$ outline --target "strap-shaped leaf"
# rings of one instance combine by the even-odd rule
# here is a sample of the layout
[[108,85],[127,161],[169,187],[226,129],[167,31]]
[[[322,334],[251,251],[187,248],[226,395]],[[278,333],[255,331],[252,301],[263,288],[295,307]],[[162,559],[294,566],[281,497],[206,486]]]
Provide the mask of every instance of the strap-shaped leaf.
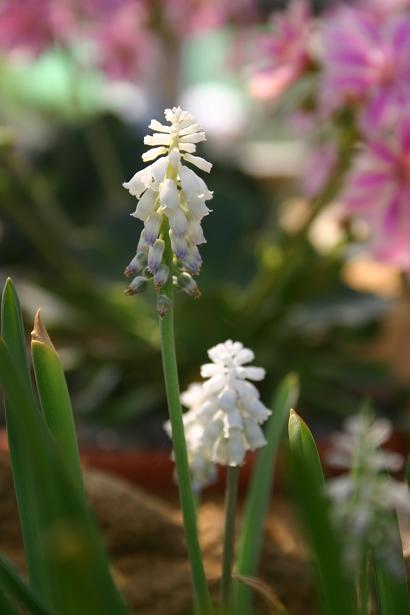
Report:
[[329,518],[327,501],[324,496],[324,478],[320,460],[314,439],[306,424],[295,412],[291,411],[288,428],[289,433],[290,465],[292,484],[298,511],[304,527],[317,567],[317,577],[320,587],[325,610],[330,615],[344,615],[348,613],[354,615],[356,611],[353,596],[353,589],[346,577],[341,560],[340,545],[334,532]]
[[39,309],[35,318],[31,345],[33,365],[40,402],[44,417],[60,451],[65,460],[73,479],[81,491],[83,491],[83,483],[80,459],[70,398],[63,370],[57,353],[42,322]]
[[[272,485],[279,442],[288,418],[290,409],[297,401],[299,389],[297,375],[289,374],[280,384],[275,396],[272,406],[272,415],[268,422],[266,433],[267,444],[261,450],[254,470],[243,517],[236,566],[238,575],[249,577],[255,577],[257,573],[263,537],[264,523],[272,490]],[[250,587],[236,580],[234,594],[235,612],[239,615],[245,615],[251,612],[252,596],[252,591]]]
[[118,615],[126,612],[123,602],[112,580],[107,559],[84,498],[78,489],[63,457],[40,411],[32,390],[28,369],[24,367],[25,343],[20,309],[17,296],[9,280],[3,293],[2,312],[2,329],[8,341],[0,338],[0,383],[5,392],[8,433],[13,474],[24,535],[25,549],[30,572],[30,585],[50,611],[65,615],[76,615],[83,612],[92,615]]
[[[42,559],[42,547],[39,532],[39,526],[37,502],[32,464],[27,448],[21,445],[25,438],[26,427],[19,419],[18,410],[12,412],[7,394],[5,394],[5,411],[9,449],[24,545],[29,576],[31,586],[36,590],[46,596],[48,592]],[[13,361],[20,375],[20,384],[25,390],[25,395],[28,401],[27,412],[38,414],[38,411],[32,389],[26,349],[26,343],[20,305],[12,281],[8,278],[3,291],[1,309],[1,332]]]

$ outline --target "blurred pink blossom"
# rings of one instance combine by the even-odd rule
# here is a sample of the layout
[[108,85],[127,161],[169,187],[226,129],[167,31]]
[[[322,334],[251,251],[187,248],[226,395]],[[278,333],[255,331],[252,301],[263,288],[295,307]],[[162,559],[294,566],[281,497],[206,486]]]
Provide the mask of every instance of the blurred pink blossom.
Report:
[[97,62],[107,75],[115,79],[128,79],[132,80],[147,68],[146,58],[151,56],[150,51],[153,42],[152,37],[147,28],[147,16],[144,3],[133,0],[123,3],[118,9],[108,13],[96,26],[93,33],[97,49]]
[[410,102],[410,18],[409,14],[386,16],[383,22],[372,12],[350,7],[341,7],[325,20],[323,36],[323,51],[324,73],[322,93],[322,102],[331,111],[345,104],[358,103],[364,106],[360,119],[361,127],[366,133],[370,133],[376,129],[390,127]]
[[250,82],[250,91],[257,98],[265,100],[272,100],[277,98],[296,81],[308,66],[310,57],[308,49],[311,27],[309,3],[305,0],[292,0],[286,12],[274,15],[271,21],[273,29],[272,34],[263,37],[262,44],[265,54],[266,66],[261,71],[254,75]]
[[348,176],[345,190],[342,199],[349,211],[363,219],[369,224],[372,237],[370,246],[376,258],[393,264],[410,272],[410,121],[407,119],[400,122],[395,132],[387,139],[373,139],[358,156]]
[[321,144],[315,149],[311,153],[303,171],[302,184],[302,190],[304,194],[309,197],[314,197],[324,189],[334,170],[338,159],[337,149],[334,143],[330,142]]
[[6,0],[0,4],[0,48],[9,51],[20,51],[34,55],[41,53],[45,48],[58,41],[65,40],[72,32],[75,22],[72,3],[68,0]]

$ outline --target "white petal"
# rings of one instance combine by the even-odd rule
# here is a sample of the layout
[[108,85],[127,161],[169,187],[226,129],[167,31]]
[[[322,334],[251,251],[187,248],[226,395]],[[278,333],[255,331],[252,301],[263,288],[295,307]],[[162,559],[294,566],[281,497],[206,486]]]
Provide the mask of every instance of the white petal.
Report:
[[137,205],[135,212],[130,215],[141,220],[145,222],[148,217],[153,213],[158,195],[158,193],[152,190],[148,189],[144,193],[140,198]]
[[187,231],[188,235],[192,242],[196,245],[201,245],[207,242],[206,241],[201,224],[195,220],[189,220],[188,222]]
[[128,190],[132,196],[139,198],[146,188],[150,181],[150,174],[148,169],[144,169],[134,174],[134,175],[129,181],[122,184],[124,188]]
[[195,145],[191,143],[183,143],[179,142],[178,146],[180,151],[187,152],[191,154],[195,153],[196,149],[196,145]]
[[167,153],[167,148],[163,147],[157,147],[148,150],[142,155],[142,159],[145,163],[146,162],[153,160],[159,156],[160,156]]
[[148,135],[144,137],[144,144],[152,146],[157,146],[164,145],[169,146],[171,141],[171,136],[168,134],[155,134],[153,135]]
[[204,132],[193,132],[195,133],[185,135],[185,136],[180,137],[179,142],[182,143],[197,143],[202,142],[206,140],[206,137]]
[[254,381],[260,381],[264,379],[265,377],[265,373],[266,373],[264,368],[256,367],[247,367],[243,368],[239,368],[241,372],[241,376],[243,373],[243,377]]
[[146,168],[150,170],[151,175],[154,180],[155,185],[157,188],[163,180],[165,176],[169,162],[169,157],[165,156],[157,160],[148,167]]
[[204,383],[204,387],[208,393],[215,393],[223,389],[226,383],[226,379],[224,375],[218,374],[217,374],[205,382]]
[[266,440],[262,431],[258,424],[253,421],[248,419],[244,421],[244,432],[248,445],[251,450],[254,450],[263,446],[266,444]]
[[218,397],[218,407],[226,411],[231,410],[234,406],[237,399],[237,395],[235,391],[227,387],[226,387]]
[[255,356],[253,351],[247,348],[242,348],[237,354],[234,359],[234,364],[237,365],[241,365],[247,363],[248,363],[254,360]]
[[169,133],[171,129],[170,127],[162,124],[158,121],[154,119],[152,119],[149,125],[149,128],[156,131],[160,132]]
[[185,128],[179,130],[178,133],[180,137],[195,133],[199,131],[200,131],[201,127],[199,123],[194,123],[192,124],[191,124]]
[[179,205],[178,189],[175,183],[172,179],[165,179],[161,187],[160,192],[160,200],[162,207],[173,209],[177,209]]
[[175,235],[185,235],[187,230],[187,222],[186,217],[181,209],[177,208],[176,210],[167,210],[166,212],[169,220],[169,224],[171,229]]
[[209,173],[212,168],[213,164],[207,161],[203,158],[198,156],[194,156],[188,153],[189,154],[184,154],[183,157],[187,162],[189,162],[205,172]]
[[228,437],[232,429],[236,429],[243,430],[243,422],[240,411],[234,407],[225,413],[224,420],[224,433],[226,437]]
[[207,363],[209,364],[204,364],[201,366],[201,370],[200,372],[202,377],[205,378],[209,378],[215,375],[220,375],[224,374],[224,372],[223,368],[219,365],[212,363]]
[[230,431],[230,435],[228,439],[227,446],[228,465],[233,466],[237,466],[242,464],[244,460],[246,449],[244,439],[240,430]]

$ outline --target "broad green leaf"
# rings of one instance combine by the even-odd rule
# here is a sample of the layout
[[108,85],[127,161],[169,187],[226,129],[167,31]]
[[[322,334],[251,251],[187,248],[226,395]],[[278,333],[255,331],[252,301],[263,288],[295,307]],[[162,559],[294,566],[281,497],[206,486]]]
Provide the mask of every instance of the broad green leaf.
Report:
[[[32,463],[28,453],[28,449],[21,444],[26,437],[26,427],[22,425],[18,415],[19,410],[11,411],[9,400],[6,393],[5,400],[5,411],[9,449],[24,545],[29,576],[31,586],[40,592],[47,594],[47,580],[44,574],[44,565],[42,561],[42,547],[39,535],[39,523]],[[3,291],[1,309],[1,332],[20,376],[20,385],[25,389],[28,402],[27,411],[33,415],[33,421],[38,414],[38,410],[32,390],[26,348],[26,343],[20,305],[12,281],[8,278]]]
[[327,502],[324,495],[324,478],[319,456],[312,434],[305,423],[295,412],[291,411],[288,428],[290,453],[289,455],[292,485],[299,513],[316,563],[318,582],[320,586],[325,611],[330,615],[343,615],[356,613],[353,596],[353,589],[346,577],[342,564],[340,546],[330,521]]
[[[238,575],[246,577],[255,577],[257,573],[263,537],[264,523],[271,495],[275,465],[279,442],[289,415],[290,408],[296,403],[298,396],[298,380],[296,375],[290,374],[281,382],[272,405],[272,415],[268,422],[266,433],[267,445],[261,449],[253,474],[243,516],[236,566]],[[234,596],[235,612],[239,615],[245,615],[251,612],[252,598],[252,591],[250,586],[235,580]]]
[[[40,601],[30,588],[26,584],[11,564],[4,558],[0,555],[0,587],[4,589],[10,597],[11,595],[15,602],[25,607],[30,615],[50,615],[50,611],[43,606]],[[0,610],[1,614],[4,610]]]
[[87,508],[56,446],[53,438],[41,414],[35,412],[32,406],[32,397],[20,372],[16,367],[4,339],[0,339],[0,381],[8,401],[9,411],[15,419],[15,425],[19,438],[18,442],[31,469],[30,475],[33,481],[40,548],[40,562],[44,570],[45,591],[38,594],[52,611],[62,615],[77,615],[82,612],[91,615],[113,615],[126,613],[121,597],[113,584],[105,554]]
[[63,370],[57,353],[42,322],[40,315],[40,310],[38,310],[35,319],[31,345],[33,365],[40,402],[44,417],[60,451],[66,462],[73,479],[82,492],[83,486],[82,472],[70,398]]

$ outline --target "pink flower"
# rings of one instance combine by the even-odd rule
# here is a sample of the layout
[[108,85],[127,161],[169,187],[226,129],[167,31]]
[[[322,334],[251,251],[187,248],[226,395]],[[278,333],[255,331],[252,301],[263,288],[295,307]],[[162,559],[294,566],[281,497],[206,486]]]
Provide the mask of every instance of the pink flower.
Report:
[[71,0],[7,0],[0,5],[0,48],[7,50],[14,50],[27,52],[34,55],[41,53],[46,47],[60,40],[65,40],[73,30],[74,24],[74,19]]
[[144,5],[140,2],[128,1],[114,11],[108,11],[107,15],[96,27],[93,33],[98,53],[97,62],[108,75],[115,79],[134,79],[144,70],[144,59],[150,56],[150,51],[152,39],[146,27],[147,17]]
[[307,0],[292,0],[289,5],[288,10],[282,14],[274,15],[272,19],[273,33],[262,40],[266,56],[266,67],[258,73],[251,79],[250,86],[251,94],[260,99],[271,100],[277,98],[296,81],[308,66],[310,57],[308,50],[310,35],[310,12]]
[[331,175],[335,168],[338,158],[336,146],[331,142],[321,144],[311,153],[303,171],[302,184],[302,191],[306,196],[311,197],[315,196],[324,189]]
[[389,127],[406,105],[410,104],[410,16],[393,14],[381,21],[374,12],[367,12],[357,8],[343,7],[332,14],[325,23],[324,32],[324,48],[323,52],[324,70],[322,101],[330,111],[349,103],[355,102],[364,106],[360,120],[362,128],[366,133],[370,133],[376,129]]
[[358,156],[352,169],[348,175],[346,189],[341,199],[349,210],[366,221],[370,228],[372,236],[370,246],[376,258],[393,264],[410,272],[410,120],[401,121],[389,139],[373,139]]

